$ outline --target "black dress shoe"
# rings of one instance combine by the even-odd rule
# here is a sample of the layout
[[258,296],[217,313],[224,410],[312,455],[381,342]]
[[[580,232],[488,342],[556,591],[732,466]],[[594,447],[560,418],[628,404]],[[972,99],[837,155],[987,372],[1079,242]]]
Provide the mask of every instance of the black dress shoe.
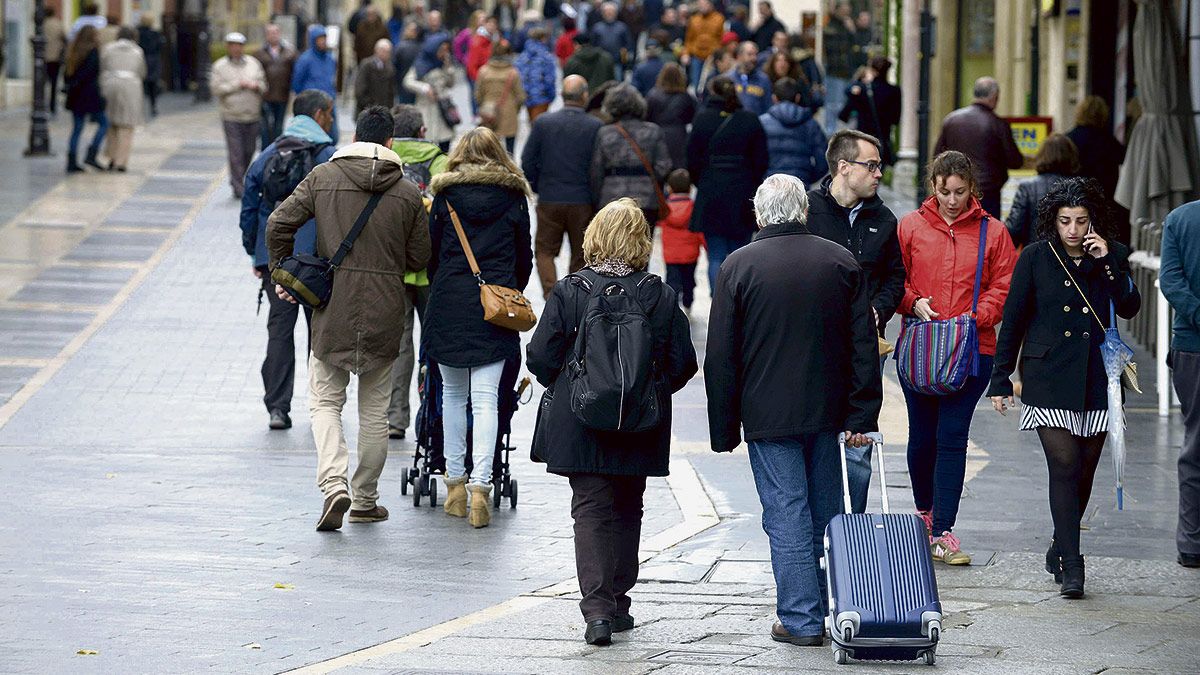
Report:
[[824,643],[824,637],[822,634],[806,636],[793,636],[780,622],[776,622],[773,626],[771,632],[771,637],[774,641],[787,643],[797,646],[822,646]]
[[1182,566],[1188,568],[1200,568],[1200,555],[1187,554],[1180,552],[1178,555],[1177,562]]
[[282,430],[291,428],[292,422],[288,414],[281,410],[273,410],[270,414],[269,428],[273,430]]
[[635,626],[635,620],[631,615],[627,614],[623,615],[617,616],[612,620],[612,632],[617,633],[624,632],[633,629]]
[[611,644],[612,632],[612,623],[608,620],[596,620],[588,623],[585,633],[585,640],[587,644],[601,646],[605,646]]

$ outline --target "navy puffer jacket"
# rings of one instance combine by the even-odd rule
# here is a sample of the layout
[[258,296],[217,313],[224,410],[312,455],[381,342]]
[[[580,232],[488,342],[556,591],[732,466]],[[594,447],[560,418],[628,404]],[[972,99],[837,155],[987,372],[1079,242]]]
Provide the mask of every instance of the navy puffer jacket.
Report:
[[769,161],[767,175],[781,173],[800,178],[809,187],[813,187],[828,171],[825,155],[827,140],[820,126],[813,118],[813,110],[790,102],[781,102],[775,104],[759,118],[767,137]]

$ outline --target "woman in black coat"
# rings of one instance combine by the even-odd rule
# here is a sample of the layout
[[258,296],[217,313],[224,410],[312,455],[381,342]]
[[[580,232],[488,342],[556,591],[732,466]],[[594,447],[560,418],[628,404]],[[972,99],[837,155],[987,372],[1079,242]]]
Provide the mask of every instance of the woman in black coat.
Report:
[[710,288],[714,288],[721,263],[733,251],[749,243],[756,227],[751,201],[767,170],[768,158],[766,135],[758,117],[753,113],[742,109],[733,81],[724,75],[710,80],[708,100],[695,118],[687,146],[688,170],[697,189],[690,229],[705,233]]
[[1100,349],[1114,313],[1129,320],[1140,309],[1140,297],[1129,277],[1128,248],[1113,240],[1114,233],[1100,185],[1092,179],[1067,178],[1050,191],[1038,206],[1038,234],[1042,239],[1026,247],[1016,265],[1004,311],[989,392],[994,408],[1002,414],[1013,404],[1011,376],[1020,355],[1023,378],[1021,430],[1037,430],[1049,466],[1049,498],[1055,533],[1046,556],[1046,567],[1061,583],[1061,595],[1072,598],[1083,597],[1084,563],[1080,551],[1080,521],[1088,503],[1094,476],[1108,431],[1107,378]]
[[676,63],[666,63],[659,73],[655,85],[646,97],[646,120],[658,125],[662,130],[672,162],[672,169],[686,168],[686,153],[688,128],[696,114],[697,102],[687,90],[687,78],[682,68]]
[[[577,570],[582,596],[580,607],[587,625],[585,640],[590,644],[608,644],[612,633],[633,628],[628,593],[636,582],[643,496],[647,476],[667,476],[671,435],[670,395],[682,388],[698,369],[687,318],[679,308],[676,293],[659,278],[645,272],[652,249],[650,229],[637,202],[624,197],[603,207],[588,226],[583,246],[587,268],[556,283],[528,348],[527,367],[547,389],[540,404],[531,455],[534,461],[545,462],[549,472],[567,476],[571,483]],[[598,431],[584,427],[572,411],[568,377],[562,375],[573,354],[579,322],[586,309],[592,288],[607,289],[616,277],[627,278],[650,322],[653,344],[650,354],[658,376],[662,417],[657,426],[642,432]]]
[[[447,493],[443,510],[455,517],[468,516],[467,493],[471,495],[470,522],[476,529],[490,524],[489,497],[493,459],[498,427],[497,403],[500,379],[506,362],[520,359],[518,332],[484,321],[478,282],[471,270],[450,212],[456,213],[486,283],[524,290],[533,266],[527,197],[531,192],[528,184],[492,130],[480,126],[462,137],[448,158],[447,171],[434,177],[429,190],[435,195],[430,214],[431,257],[427,270],[432,284],[422,329],[422,352],[438,366],[443,382],[443,422]],[[468,486],[465,468],[468,394],[473,418],[472,455],[475,464]]]
[[67,93],[65,107],[73,113],[73,127],[69,142],[66,172],[71,173],[83,172],[77,161],[78,144],[88,117],[99,125],[87,152],[85,163],[99,170],[105,170],[96,159],[107,130],[108,122],[105,112],[105,102],[100,91],[99,80],[100,76],[99,33],[93,26],[83,26],[68,47],[64,75]]
[[1038,175],[1020,183],[1005,224],[1013,241],[1014,246],[1023,247],[1038,239],[1037,230],[1038,206],[1042,199],[1062,180],[1079,172],[1079,159],[1077,150],[1073,142],[1062,133],[1054,133],[1047,138],[1035,157],[1035,165]]

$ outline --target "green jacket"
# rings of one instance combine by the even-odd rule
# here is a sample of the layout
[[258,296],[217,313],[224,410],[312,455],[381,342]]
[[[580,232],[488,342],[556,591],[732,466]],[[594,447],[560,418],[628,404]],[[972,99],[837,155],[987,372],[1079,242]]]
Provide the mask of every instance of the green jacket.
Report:
[[[446,171],[448,163],[448,156],[434,143],[419,139],[406,138],[393,140],[392,149],[400,158],[405,165],[422,164],[429,163],[430,178]],[[415,272],[405,273],[404,281],[407,285],[420,286],[429,286],[429,280],[425,269]],[[432,202],[425,186],[420,189],[427,212]]]

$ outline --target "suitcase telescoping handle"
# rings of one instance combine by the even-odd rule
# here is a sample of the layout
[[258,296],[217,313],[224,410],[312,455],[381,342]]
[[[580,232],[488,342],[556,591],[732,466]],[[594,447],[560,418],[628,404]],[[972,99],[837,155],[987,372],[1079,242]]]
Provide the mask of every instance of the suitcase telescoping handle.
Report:
[[[884,464],[883,449],[883,436],[878,431],[865,434],[871,441],[875,450],[874,454],[878,457],[881,489],[882,509],[885,514],[890,513]],[[852,513],[852,503],[848,480],[848,467],[846,455],[846,433],[841,433],[838,438],[839,442],[839,451],[841,467],[844,504],[844,513]]]

